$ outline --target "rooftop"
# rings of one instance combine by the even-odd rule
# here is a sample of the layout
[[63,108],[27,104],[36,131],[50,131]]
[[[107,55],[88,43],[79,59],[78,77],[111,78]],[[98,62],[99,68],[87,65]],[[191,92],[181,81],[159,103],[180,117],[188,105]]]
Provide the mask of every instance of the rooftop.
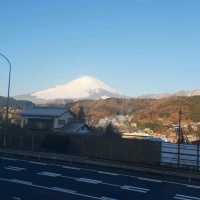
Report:
[[31,109],[25,110],[20,114],[23,116],[40,116],[45,117],[43,116],[54,117],[58,117],[62,115],[67,112],[67,110],[63,108],[59,108],[45,107],[36,107]]

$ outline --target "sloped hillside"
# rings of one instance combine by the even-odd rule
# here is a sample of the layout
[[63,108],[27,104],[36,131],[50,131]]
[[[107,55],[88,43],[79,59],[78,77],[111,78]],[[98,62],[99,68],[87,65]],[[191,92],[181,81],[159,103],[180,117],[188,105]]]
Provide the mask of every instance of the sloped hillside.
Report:
[[[31,107],[35,105],[32,103],[32,102],[20,100],[15,100],[14,98],[10,98],[10,106],[17,108]],[[7,98],[5,97],[0,96],[0,107],[2,107],[6,106],[7,100]]]
[[200,96],[194,96],[192,97],[173,97],[161,99],[117,99],[113,98],[104,100],[96,100],[79,101],[71,104],[71,110],[78,114],[81,106],[84,109],[86,117],[94,123],[98,122],[102,118],[107,117],[114,116],[118,114],[127,115],[133,115],[133,121],[147,122],[158,121],[164,124],[169,123],[178,123],[178,114],[181,107],[184,114],[183,116],[183,120],[188,121],[193,121],[195,122],[200,121]]

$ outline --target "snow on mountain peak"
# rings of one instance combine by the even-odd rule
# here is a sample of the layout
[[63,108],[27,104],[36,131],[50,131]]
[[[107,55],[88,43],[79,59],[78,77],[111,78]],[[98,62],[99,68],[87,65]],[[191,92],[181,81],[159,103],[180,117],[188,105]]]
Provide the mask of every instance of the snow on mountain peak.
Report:
[[93,77],[89,76],[84,76],[80,78],[72,81],[67,84],[61,85],[56,86],[56,87],[41,91],[32,94],[31,96],[41,99],[49,100],[60,99],[98,99],[108,97],[115,97],[119,96],[118,92],[114,89],[107,85],[101,81]]

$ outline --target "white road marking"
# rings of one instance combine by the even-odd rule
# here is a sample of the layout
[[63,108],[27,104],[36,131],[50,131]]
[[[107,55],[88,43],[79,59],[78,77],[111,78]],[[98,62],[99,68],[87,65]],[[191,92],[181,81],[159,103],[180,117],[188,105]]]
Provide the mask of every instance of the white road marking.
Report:
[[76,191],[64,188],[50,187],[43,186],[39,185],[35,185],[30,182],[24,181],[25,180],[12,179],[8,179],[0,178],[1,181],[5,181],[7,182],[20,184],[41,189],[53,191],[69,194],[76,196],[79,196],[93,199],[102,200],[116,200],[118,199],[114,199],[107,197],[103,196],[101,197],[93,196],[89,195],[76,192]]
[[181,200],[192,200],[187,198],[182,197],[174,197],[174,199]]
[[76,167],[66,166],[62,166],[62,168],[67,169],[76,170],[80,171],[81,169]]
[[102,198],[101,196],[101,200],[118,200],[113,198],[103,196]]
[[102,200],[100,197],[93,196],[79,193],[75,193],[77,194],[73,194],[79,196],[93,199]]
[[91,179],[83,178],[80,178],[76,179],[77,181],[82,182],[94,184],[98,184],[102,183],[102,181]]
[[190,196],[178,194],[176,194],[176,197],[175,195],[174,199],[183,200],[200,200],[200,198],[198,197]]
[[[34,164],[46,165],[51,166],[63,167],[63,165],[54,164],[38,162],[30,161],[28,160],[16,159],[5,157],[0,157],[1,158],[6,160],[15,161],[28,162]],[[195,189],[200,189],[199,186],[196,185],[190,186],[187,184],[182,183],[173,181],[161,180],[160,180],[156,181],[157,182],[162,181],[161,183],[165,183],[174,185],[178,185],[188,187],[197,188]],[[103,173],[109,175],[111,175],[112,173],[113,177],[115,173],[113,173],[105,171],[100,171],[88,168],[81,168],[71,167],[69,166],[70,169],[87,171],[91,172],[100,173],[98,172]],[[116,175],[121,176],[127,177],[140,180],[143,181],[149,181],[151,180],[150,179],[145,177],[141,177],[125,174],[119,173],[117,174],[116,172]],[[157,179],[153,179],[150,181],[154,181]],[[68,166],[65,166],[66,170]]]
[[1,157],[1,159],[6,160],[13,161],[17,161],[17,159],[10,158],[6,157]]
[[12,197],[13,200],[21,200],[21,198],[19,197]]
[[[172,181],[163,181],[164,183],[176,185],[188,187],[189,185],[188,184],[180,183]],[[197,185],[191,185],[194,187],[195,187],[197,190],[199,186]]]
[[61,175],[62,178],[70,179],[75,180],[78,178],[76,177],[74,177]]
[[46,163],[34,161],[27,161],[31,164],[33,164],[46,166],[48,164]]
[[137,192],[146,193],[151,190],[149,189],[138,187],[125,185],[120,187],[120,188],[124,190],[127,190]]
[[32,182],[22,180],[16,179],[11,179],[10,182],[20,184],[32,186],[33,185]]
[[55,191],[65,193],[72,194],[76,194],[77,192],[73,190],[65,189],[57,187],[52,187],[51,189]]
[[138,177],[139,180],[153,182],[162,183],[163,181],[158,179],[146,178],[142,177]]
[[200,189],[200,186],[194,185],[187,185],[185,186],[189,188]]
[[45,171],[43,172],[36,173],[39,175],[53,177],[61,177],[61,174],[55,173]]
[[4,168],[7,170],[16,171],[23,171],[27,169],[23,168],[14,166],[8,166]]
[[101,184],[114,187],[121,187],[121,185],[114,184],[102,182]]
[[120,174],[114,173],[103,171],[97,171],[98,173],[108,175],[114,176],[118,176]]
[[0,181],[9,182],[10,182],[10,179],[4,178],[0,178]]
[[92,184],[100,184],[109,186],[113,187],[117,187],[123,190],[127,190],[131,191],[136,192],[146,193],[150,191],[150,189],[142,188],[141,187],[129,186],[125,185],[123,186],[115,184],[113,184],[101,181],[102,180],[90,179],[81,177],[83,178],[80,178],[68,176],[64,176],[61,174],[60,174],[49,172],[43,171],[45,172],[41,172],[37,173],[38,175],[47,176],[51,177],[56,178],[60,177],[61,178],[71,179],[78,182],[82,182]]

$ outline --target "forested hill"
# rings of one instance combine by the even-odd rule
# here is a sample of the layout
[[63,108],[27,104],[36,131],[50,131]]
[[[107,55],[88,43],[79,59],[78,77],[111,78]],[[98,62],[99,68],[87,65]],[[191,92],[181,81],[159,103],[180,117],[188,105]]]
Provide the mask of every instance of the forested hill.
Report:
[[[15,108],[20,108],[29,107],[33,107],[34,105],[32,102],[20,100],[15,100],[14,98],[10,98],[10,106],[14,107]],[[7,98],[5,97],[0,96],[0,107],[2,107],[6,106]]]
[[134,116],[133,120],[142,122],[157,121],[177,123],[178,119],[178,115],[180,107],[184,113],[183,119],[196,122],[200,122],[200,96],[193,96],[191,97],[174,97],[159,99],[111,99],[102,100],[90,101],[92,100],[84,101],[78,101],[71,104],[72,110],[76,113],[81,108],[79,107],[83,107],[87,118],[88,118],[94,122],[97,122],[99,119],[120,114],[126,115],[130,115]]

